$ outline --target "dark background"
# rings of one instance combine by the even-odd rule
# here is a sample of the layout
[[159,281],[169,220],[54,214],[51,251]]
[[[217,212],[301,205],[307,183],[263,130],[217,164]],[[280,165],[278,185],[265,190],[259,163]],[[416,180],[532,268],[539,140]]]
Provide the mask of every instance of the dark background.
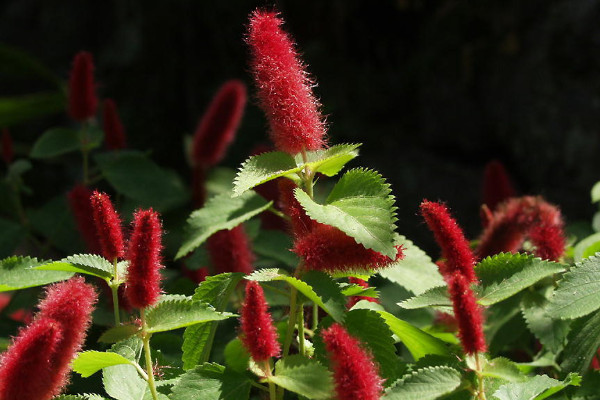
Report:
[[[391,181],[399,206],[399,231],[427,247],[432,238],[416,214],[421,199],[446,200],[472,239],[480,230],[479,217],[482,167],[493,157],[504,162],[521,194],[541,194],[562,207],[569,222],[591,218],[594,209],[589,200],[589,189],[600,177],[599,140],[600,112],[600,0],[481,0],[477,1],[453,0],[283,0],[276,2],[319,86],[315,89],[328,116],[330,143],[363,142],[362,157],[352,163],[377,169]],[[99,95],[116,99],[128,133],[130,147],[153,150],[154,160],[188,174],[183,151],[183,135],[192,133],[198,120],[217,88],[228,79],[239,78],[251,85],[247,64],[248,52],[242,39],[249,14],[256,6],[271,5],[275,2],[231,0],[107,1],[3,0],[0,4],[0,42],[29,52],[66,80],[73,55],[85,49],[95,56]],[[256,143],[267,141],[264,116],[253,102],[248,108],[237,139],[225,162],[236,167]],[[68,122],[64,115],[10,127],[17,143],[31,143],[47,127]],[[43,83],[0,76],[0,96],[23,94],[43,89]]]

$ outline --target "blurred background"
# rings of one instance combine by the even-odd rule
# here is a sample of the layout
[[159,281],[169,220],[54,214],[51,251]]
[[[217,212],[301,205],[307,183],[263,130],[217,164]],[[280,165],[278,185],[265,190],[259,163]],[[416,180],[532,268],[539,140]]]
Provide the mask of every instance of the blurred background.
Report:
[[[540,194],[563,209],[568,222],[591,219],[594,212],[588,192],[600,176],[600,0],[378,0],[306,0],[302,1],[196,0],[149,1],[145,0],[96,1],[4,0],[0,4],[0,43],[38,59],[52,74],[66,81],[74,54],[83,49],[94,54],[99,95],[116,100],[132,148],[152,151],[154,161],[176,169],[187,181],[189,173],[183,151],[185,135],[190,135],[217,88],[227,79],[238,78],[252,86],[247,64],[248,52],[243,40],[248,14],[258,6],[277,6],[319,86],[315,89],[328,116],[330,143],[363,142],[361,157],[349,165],[374,168],[388,178],[398,199],[399,231],[435,254],[431,236],[416,213],[422,198],[446,201],[472,239],[480,232],[481,177],[485,164],[493,158],[503,162],[521,194]],[[226,164],[236,168],[256,144],[267,141],[265,118],[253,99],[247,110],[237,140],[227,155]],[[50,91],[56,83],[0,60],[0,98]],[[49,127],[69,123],[65,113],[48,112],[45,116],[5,121],[22,156],[39,135]],[[26,179],[54,194],[66,191],[71,182],[56,186],[62,175],[71,176],[74,172],[54,167]]]

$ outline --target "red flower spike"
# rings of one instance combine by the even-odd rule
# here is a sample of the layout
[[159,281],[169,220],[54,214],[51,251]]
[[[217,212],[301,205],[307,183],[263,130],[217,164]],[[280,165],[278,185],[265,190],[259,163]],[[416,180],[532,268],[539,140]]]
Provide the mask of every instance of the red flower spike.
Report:
[[[353,307],[357,303],[362,300],[366,300],[370,302],[379,303],[378,299],[376,298],[365,296],[349,296],[347,302],[346,306],[348,310]],[[370,287],[368,283],[364,280],[359,278],[353,277],[349,277],[349,283],[358,285],[366,289]]]
[[445,205],[425,200],[420,205],[421,213],[433,234],[437,243],[441,247],[443,256],[446,260],[444,268],[439,271],[445,276],[446,282],[453,275],[458,272],[466,278],[468,282],[473,282],[477,280],[474,270],[475,258],[461,228],[450,214],[448,209]]
[[64,381],[56,379],[54,359],[61,350],[60,345],[63,339],[61,324],[48,318],[43,318],[37,320],[32,324],[20,330],[18,335],[8,349],[0,359],[0,400],[22,400],[26,399],[49,400],[54,396],[60,394],[65,385]]
[[398,245],[396,258],[392,259],[371,249],[366,248],[337,228],[328,225],[318,224],[313,228],[311,232],[302,237],[297,237],[292,251],[302,257],[307,270],[318,270],[328,272],[380,269],[403,257],[402,248]]
[[93,210],[91,201],[92,191],[85,186],[78,183],[72,190],[68,192],[67,196],[70,208],[74,216],[79,231],[88,247],[89,253],[100,254],[101,252],[100,245],[97,234],[93,214]]
[[300,238],[308,234],[318,223],[310,218],[295,197],[293,192],[298,186],[291,180],[283,177],[278,184],[280,198],[279,196],[278,208],[282,210],[284,214],[288,215],[290,219],[289,223],[290,223],[292,233],[296,238]]
[[558,261],[564,252],[566,245],[566,239],[563,231],[562,226],[542,224],[534,227],[530,230],[529,235],[531,242],[536,248],[534,252],[535,255],[543,259],[554,261]]
[[192,147],[192,159],[195,166],[211,167],[219,163],[223,158],[228,147],[233,140],[243,115],[246,102],[246,86],[240,80],[230,80],[221,86],[221,87],[214,97],[210,105],[202,117],[194,135]]
[[11,164],[14,159],[14,154],[13,143],[12,138],[8,130],[9,129],[4,128],[2,132],[2,158],[6,165]]
[[496,160],[494,160],[485,165],[483,184],[483,202],[490,210],[494,211],[499,204],[510,198],[515,196],[516,192],[512,184],[509,176],[503,164]]
[[110,261],[123,257],[125,252],[124,240],[121,225],[121,220],[107,194],[94,191],[91,197],[91,202],[93,210],[93,217],[100,246],[103,256]]
[[470,282],[461,274],[456,274],[448,279],[448,290],[453,306],[454,314],[458,324],[459,336],[463,349],[466,354],[474,354],[479,352],[483,353],[487,350],[483,330],[483,321],[482,312],[476,301],[473,291],[469,287]]
[[94,68],[92,55],[90,53],[81,51],[74,57],[72,69],[70,74],[68,90],[68,110],[70,117],[77,121],[84,121],[94,116],[96,112],[98,100],[95,91],[95,85],[93,72]]
[[262,362],[279,355],[281,350],[279,342],[277,340],[277,333],[271,317],[268,311],[268,306],[265,299],[263,290],[259,283],[254,281],[250,281],[246,284],[245,293],[245,300],[242,306],[240,314],[241,330],[241,341],[249,352],[255,362]]
[[241,272],[247,274],[251,273],[253,270],[252,262],[256,259],[252,251],[250,242],[245,232],[243,225],[239,225],[230,230],[221,230],[212,235],[207,241],[208,250],[212,264],[216,273],[233,272]]
[[158,213],[150,209],[136,211],[132,225],[133,227],[128,249],[129,266],[127,276],[125,294],[131,306],[140,309],[154,305],[159,299],[161,291],[161,254],[162,246],[161,242],[162,228]]
[[337,399],[342,400],[379,400],[382,393],[384,380],[378,374],[378,369],[370,353],[361,347],[360,341],[350,335],[343,327],[335,323],[328,328],[322,331],[321,335],[327,351],[332,362]]
[[118,150],[126,147],[126,139],[125,130],[119,116],[115,102],[111,99],[105,99],[103,106],[103,129],[105,137],[105,141],[106,147],[110,150]]
[[304,150],[316,150],[325,146],[325,126],[319,110],[321,105],[312,93],[313,82],[305,70],[305,66],[300,60],[289,35],[280,28],[284,21],[273,12],[258,10],[251,14],[247,39],[252,54],[251,69],[257,86],[259,102],[266,114],[270,127],[270,135],[276,147],[280,150],[294,155]]

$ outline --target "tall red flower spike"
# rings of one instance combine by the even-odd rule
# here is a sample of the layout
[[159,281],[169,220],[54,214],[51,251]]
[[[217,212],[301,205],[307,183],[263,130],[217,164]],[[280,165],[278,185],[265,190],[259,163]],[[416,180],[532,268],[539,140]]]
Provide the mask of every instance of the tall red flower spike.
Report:
[[396,258],[392,259],[371,249],[366,248],[337,228],[323,224],[318,224],[307,234],[302,237],[297,237],[292,251],[302,258],[307,269],[329,272],[344,271],[354,271],[380,269],[403,257],[402,247],[398,246]]
[[139,210],[134,214],[133,227],[128,249],[129,266],[127,276],[125,294],[132,307],[142,309],[155,304],[158,300],[161,292],[161,254],[162,246],[161,242],[162,228],[158,213],[151,209],[147,210]]
[[101,250],[96,231],[91,200],[92,191],[84,185],[78,184],[71,189],[68,193],[67,196],[70,208],[75,218],[78,229],[87,245],[89,253],[100,254]]
[[448,282],[448,277],[457,273],[461,274],[466,278],[468,282],[473,282],[477,280],[474,270],[475,258],[461,228],[450,214],[448,209],[444,204],[432,202],[425,200],[420,205],[421,213],[430,229],[433,233],[436,241],[441,248],[442,254],[446,261],[440,271]]
[[103,129],[105,136],[106,147],[110,150],[116,150],[126,148],[126,139],[125,130],[119,116],[115,102],[111,99],[105,99],[103,106]]
[[48,400],[62,391],[65,382],[56,379],[54,359],[59,351],[63,336],[60,324],[48,318],[43,318],[37,320],[30,325],[20,330],[18,335],[8,349],[0,358],[0,400],[22,400],[27,399]]
[[233,140],[243,115],[246,102],[246,87],[243,82],[236,80],[230,80],[221,86],[200,121],[194,135],[192,147],[192,159],[195,166],[211,167],[219,163],[223,158],[228,147]]
[[[347,302],[346,307],[349,309],[353,307],[357,303],[362,300],[366,300],[370,302],[379,303],[378,299],[376,298],[365,296],[349,296]],[[349,283],[358,285],[366,289],[370,287],[368,283],[364,280],[359,278],[353,277],[349,277]]]
[[320,104],[312,92],[313,81],[309,77],[289,35],[280,28],[284,21],[273,12],[258,10],[251,14],[247,41],[252,53],[251,68],[257,86],[259,102],[266,114],[270,127],[270,135],[275,145],[279,150],[292,154],[298,153],[304,150],[316,150],[325,146],[325,127],[320,110]]
[[483,319],[481,310],[476,301],[475,295],[470,288],[470,283],[462,274],[455,274],[448,279],[448,290],[453,307],[455,317],[458,324],[459,336],[463,349],[466,354],[472,354],[486,351],[486,347],[485,338],[483,332]]
[[263,290],[259,283],[254,281],[250,281],[246,283],[245,295],[245,299],[240,312],[241,332],[241,340],[244,345],[251,355],[254,361],[259,362],[265,361],[272,357],[278,356],[281,350],[279,342],[277,340],[277,333],[271,317],[268,311],[268,306],[265,299]]
[[103,256],[111,262],[116,259],[124,257],[125,249],[123,235],[120,218],[107,194],[94,191],[90,199],[93,210],[93,217],[95,224],[96,230]]
[[327,351],[331,360],[334,371],[335,388],[338,400],[379,400],[383,390],[383,380],[378,374],[378,369],[370,353],[361,347],[360,341],[350,335],[341,325],[335,323],[327,329],[323,330],[321,334]]
[[512,184],[509,176],[503,164],[496,160],[491,161],[485,166],[483,184],[483,202],[492,211],[496,209],[497,205],[510,198],[515,196],[516,192]]
[[96,112],[98,101],[95,91],[95,85],[93,72],[94,68],[92,54],[82,51],[77,54],[74,59],[72,69],[70,74],[68,90],[68,110],[70,117],[77,121],[84,121],[94,116]]
[[256,259],[252,251],[250,242],[245,232],[243,225],[239,225],[230,230],[221,230],[212,235],[207,241],[207,246],[211,261],[216,273],[233,272],[241,272],[247,274],[251,273],[253,270],[252,262]]
[[2,132],[2,158],[6,165],[11,164],[14,159],[14,154],[13,143],[12,138],[8,130],[9,129],[4,128]]

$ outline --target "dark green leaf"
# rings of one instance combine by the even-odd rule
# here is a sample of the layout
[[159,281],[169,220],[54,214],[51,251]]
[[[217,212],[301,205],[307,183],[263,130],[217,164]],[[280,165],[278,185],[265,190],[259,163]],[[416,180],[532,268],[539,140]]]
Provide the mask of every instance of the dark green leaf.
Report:
[[40,159],[56,157],[71,152],[78,151],[81,147],[81,143],[78,132],[74,130],[66,128],[55,128],[44,132],[35,142],[31,151],[30,157]]
[[572,322],[571,331],[568,336],[567,345],[562,353],[566,356],[561,364],[562,370],[582,373],[587,370],[593,357],[600,346],[600,311],[596,311],[595,313]]
[[0,292],[5,291],[17,290],[32,287],[45,285],[51,283],[68,279],[74,274],[70,272],[58,271],[40,271],[32,268],[44,263],[34,258],[26,257],[10,257],[0,261]]
[[570,324],[568,321],[552,319],[547,312],[548,300],[542,295],[536,292],[526,292],[522,298],[521,309],[525,320],[529,329],[543,345],[547,349],[556,354],[563,348],[569,329]]
[[250,382],[246,376],[225,368],[217,364],[206,363],[186,372],[172,389],[171,400],[248,400],[250,389]]
[[235,314],[224,312],[218,312],[211,306],[202,302],[189,299],[179,299],[175,300],[168,300],[160,302],[155,306],[148,310],[146,316],[146,322],[148,326],[148,332],[153,333],[177,329],[203,322],[222,320],[235,316]]
[[81,254],[77,255],[69,256],[60,261],[54,262],[36,267],[35,268],[39,270],[66,271],[91,275],[107,280],[112,280],[114,268],[112,264],[102,257],[98,255],[88,254]]
[[270,381],[285,389],[303,396],[309,399],[331,399],[333,392],[333,380],[331,374],[326,367],[315,361],[299,355],[293,355],[278,361],[275,366],[275,375],[269,378]]
[[427,307],[452,307],[452,304],[449,298],[448,289],[446,285],[432,288],[414,297],[408,299],[398,304],[401,307],[407,309],[415,309]]
[[494,393],[494,397],[500,400],[523,400],[527,399],[536,400],[542,400],[558,392],[571,385],[575,386],[579,386],[581,379],[577,374],[570,374],[564,381],[560,381],[550,378],[545,375],[538,375],[524,382],[516,383],[512,383],[504,385]]
[[453,368],[441,366],[442,367],[432,367],[421,369],[406,375],[387,390],[381,400],[434,400],[450,393],[460,386],[461,380],[461,376],[459,372]]

